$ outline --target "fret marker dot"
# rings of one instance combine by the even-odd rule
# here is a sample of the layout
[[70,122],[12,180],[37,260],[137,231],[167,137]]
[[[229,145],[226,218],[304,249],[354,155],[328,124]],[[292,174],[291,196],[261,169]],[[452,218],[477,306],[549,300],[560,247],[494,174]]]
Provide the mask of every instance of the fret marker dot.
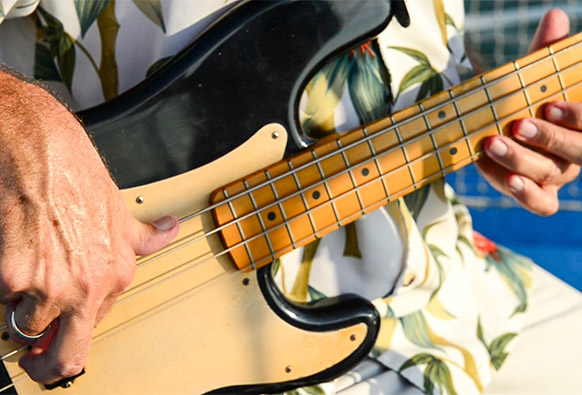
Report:
[[454,147],[450,149],[450,153],[451,155],[455,155],[457,152],[458,151],[456,147]]
[[312,195],[313,199],[317,200],[317,199],[321,198],[319,197],[321,196],[319,191],[314,191]]
[[540,89],[542,91],[540,92],[545,92],[547,91],[547,87],[546,85],[542,85]]
[[269,212],[267,216],[268,220],[272,221],[275,220],[276,216],[275,212]]
[[364,176],[368,176],[369,174],[369,169],[367,168],[363,168],[362,171],[362,175]]
[[438,112],[438,115],[439,119],[443,119],[447,116],[446,115],[445,111],[442,110]]

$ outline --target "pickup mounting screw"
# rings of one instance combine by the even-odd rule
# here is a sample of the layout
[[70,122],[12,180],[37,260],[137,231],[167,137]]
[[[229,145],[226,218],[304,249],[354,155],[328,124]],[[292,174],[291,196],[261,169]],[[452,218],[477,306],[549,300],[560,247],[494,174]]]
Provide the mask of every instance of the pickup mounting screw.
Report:
[[292,369],[291,366],[287,366],[285,369],[286,374],[287,373],[291,373]]
[[143,196],[138,196],[136,199],[136,203],[141,204],[143,203],[145,199],[144,198]]

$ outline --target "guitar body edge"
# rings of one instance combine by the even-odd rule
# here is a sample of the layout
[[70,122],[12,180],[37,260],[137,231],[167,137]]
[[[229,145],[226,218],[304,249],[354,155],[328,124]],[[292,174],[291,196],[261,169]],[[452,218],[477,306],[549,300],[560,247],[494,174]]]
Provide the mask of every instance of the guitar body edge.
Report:
[[[227,254],[223,254],[222,243],[216,234],[200,237],[213,229],[211,214],[207,212],[182,221],[176,244],[152,256],[139,259],[135,279],[94,332],[92,348],[84,375],[76,379],[70,389],[57,388],[50,393],[80,394],[101,393],[145,393],[264,392],[279,391],[329,380],[347,371],[369,352],[377,335],[379,319],[373,306],[361,298],[346,296],[324,300],[311,306],[298,306],[287,301],[275,285],[268,266],[256,272],[238,272]],[[151,220],[170,212],[183,217],[207,206],[208,197],[213,189],[280,159],[286,144],[286,131],[279,125],[270,124],[262,128],[247,142],[229,154],[199,169],[157,183],[122,191],[135,214],[143,220]],[[30,380],[17,365],[22,353],[5,360],[5,366],[14,380],[17,393],[44,393],[44,387]],[[6,354],[16,346],[10,341],[0,343],[0,353]]]

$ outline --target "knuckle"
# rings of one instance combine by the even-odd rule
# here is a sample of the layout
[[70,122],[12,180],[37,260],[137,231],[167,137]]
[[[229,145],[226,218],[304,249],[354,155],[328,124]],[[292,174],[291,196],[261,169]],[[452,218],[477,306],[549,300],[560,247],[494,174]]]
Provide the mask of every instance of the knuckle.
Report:
[[53,371],[54,375],[63,378],[71,377],[76,375],[82,371],[83,367],[83,361],[78,361],[64,360],[58,359],[55,363]]
[[574,126],[579,129],[582,129],[582,104],[578,103],[574,103],[576,104],[576,106],[567,110],[567,116],[569,116],[570,120],[573,125]]
[[17,275],[12,273],[9,273],[4,270],[0,272],[0,296],[9,298],[14,296],[16,294],[25,291],[27,287],[27,285],[25,281]]

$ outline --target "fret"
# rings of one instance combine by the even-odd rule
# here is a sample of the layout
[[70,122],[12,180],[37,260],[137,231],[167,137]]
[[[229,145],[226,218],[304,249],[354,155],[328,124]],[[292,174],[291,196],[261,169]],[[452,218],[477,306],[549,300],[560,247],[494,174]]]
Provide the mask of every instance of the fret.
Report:
[[[247,192],[252,203],[254,211],[258,214],[255,214],[258,220],[263,234],[268,247],[269,248],[269,252],[273,259],[276,258],[275,254],[275,250],[274,250],[269,236],[267,233],[267,229],[264,222],[261,214],[258,210],[258,207],[253,196],[253,192],[249,192]],[[247,191],[251,190],[247,180],[243,180],[243,183]],[[246,221],[246,219],[237,223],[239,224]]]
[[446,169],[450,171],[462,167],[458,165],[464,165],[468,159],[471,163],[473,158],[472,152],[470,152],[470,146],[465,139],[461,139],[463,140],[458,140],[446,146],[442,147],[439,151],[443,162]]
[[526,88],[526,90],[531,101],[531,111],[537,118],[543,118],[543,106],[550,98],[558,94],[558,99],[566,99],[558,76],[553,76],[545,79]]
[[[517,72],[517,76],[519,77],[519,81],[526,101],[526,105],[528,108],[532,117],[535,117],[535,114],[531,108],[530,109],[531,103],[527,90],[525,89],[527,85],[524,81],[524,79],[522,76],[521,72],[519,72],[519,66],[518,64],[515,60],[513,63],[515,68]],[[507,111],[512,111],[511,109]],[[504,116],[503,114],[502,117]]]
[[[315,223],[311,213],[309,209],[309,206],[305,197],[304,193],[300,193],[299,195],[307,213],[308,218],[314,233],[315,237],[319,237],[318,234],[317,228],[315,225]],[[292,170],[294,170],[293,165],[291,161],[287,161],[290,169],[292,171],[292,175],[294,180],[297,187],[297,191],[301,191],[302,189],[301,184],[295,171]]]
[[562,74],[554,54],[553,48],[550,46],[548,50],[550,54],[556,75],[558,79],[560,87],[560,89],[563,93],[563,99],[568,101],[568,97],[565,90],[565,85],[563,80],[562,79]]
[[341,141],[337,139],[337,144],[340,151],[344,160],[349,175],[355,191],[361,210],[362,214],[365,214],[364,208],[360,194],[358,185],[355,180],[351,169],[350,163],[344,149],[343,150],[343,145]]
[[473,148],[471,144],[470,143],[466,127],[461,113],[458,107],[455,99],[455,95],[452,89],[450,90],[449,91],[449,95],[452,99],[456,115],[459,120],[459,124],[460,124],[463,135],[472,159],[472,160],[476,160],[475,159]]
[[[556,53],[555,58],[560,70],[563,70],[579,62],[582,58],[582,46],[572,40],[575,36],[579,41],[580,37],[580,33],[576,35],[554,44],[551,46],[551,50]],[[562,50],[574,44],[575,46],[564,51]]]
[[[253,270],[256,270],[256,265],[254,259],[242,228],[241,222],[235,221],[237,228],[241,238],[241,241],[247,254],[248,260]],[[227,203],[232,215],[235,220],[238,219],[236,212],[232,203],[232,201],[228,200]],[[223,189],[223,193],[226,199],[230,198],[226,189]]]
[[384,190],[385,196],[387,197],[388,201],[391,201],[389,192],[386,184],[383,177],[381,177],[382,175],[382,170],[378,159],[377,154],[372,143],[372,140],[368,137],[370,137],[366,128],[363,128],[364,135],[366,139],[374,161],[377,171],[377,176],[374,175],[373,177],[379,177],[379,178],[382,182],[382,183]]
[[510,63],[502,67],[486,73],[479,79],[486,82],[489,86],[487,87],[489,96],[492,102],[498,99],[521,90],[522,86],[519,76],[515,73],[516,69],[514,64]]
[[[550,75],[554,74],[554,70],[553,61],[548,57],[549,53],[544,49],[535,52],[522,59],[515,61],[514,63],[519,71],[520,78],[522,79],[524,86],[530,85]],[[527,65],[531,67],[524,67]]]
[[412,168],[411,169],[410,162],[407,152],[403,145],[403,139],[401,134],[399,130],[399,127],[395,121],[394,117],[390,116],[391,120],[394,125],[394,130],[397,137],[407,165],[413,185],[415,186],[417,185]]
[[349,163],[353,166],[358,164],[371,158],[372,154],[368,146],[365,141],[362,141],[365,136],[363,130],[359,130],[354,133],[350,133],[341,137],[339,141],[343,147],[351,146],[350,147],[342,150],[347,158]]
[[422,116],[420,117],[409,121],[405,121],[398,125],[398,132],[402,138],[404,142],[405,142],[418,136],[423,135],[427,131],[425,122]]
[[370,176],[370,181],[360,186],[361,195],[362,213],[365,214],[371,211],[370,208],[375,206],[376,204],[380,202],[384,205],[388,202],[383,179],[381,177],[371,178]]
[[441,156],[440,157],[439,147],[436,140],[429,121],[424,107],[422,103],[418,103],[418,105],[422,113],[423,113],[423,117],[426,124],[427,130],[436,153],[437,158],[443,177],[446,175],[445,170]]
[[566,87],[571,86],[579,82],[582,71],[582,62],[575,65],[571,66],[566,69],[561,69],[560,75]]
[[[455,108],[454,103],[450,103],[443,106],[439,106],[438,110],[430,110],[427,115],[429,124],[433,126],[431,127],[434,129],[444,125],[448,124],[456,119]],[[450,97],[448,91],[446,91],[448,97]]]
[[256,267],[356,219],[362,215],[482,157],[484,137],[506,133],[513,120],[539,113],[542,104],[560,98],[582,101],[582,45],[571,46],[581,35],[567,44],[559,43],[545,51],[540,51],[429,98],[363,128],[336,137],[328,136],[310,149],[218,190],[211,195],[212,211],[221,234],[238,268]]
[[[414,161],[411,166],[414,172],[414,176],[415,180],[423,180],[441,172],[441,166],[438,161],[434,153],[428,155],[423,159]],[[419,187],[415,185],[417,188]]]
[[[309,214],[313,220],[315,226],[317,230],[316,237],[319,238],[333,230],[338,228],[339,226],[335,216],[334,211],[331,207],[331,203],[329,202],[322,205],[316,207],[310,210]],[[325,231],[322,233],[320,232]]]
[[315,162],[320,173],[321,179],[324,180],[323,184],[324,187],[328,196],[329,196],[334,215],[335,215],[338,226],[340,225],[340,218],[337,212],[334,201],[332,197],[333,196],[330,191],[327,183],[325,180],[327,178],[318,160],[317,152],[313,151],[312,150],[312,154],[314,158]]
[[292,230],[290,226],[284,209],[281,203],[281,200],[279,196],[275,187],[275,183],[271,182],[272,178],[271,177],[268,168],[265,172],[266,177],[269,182],[268,183],[271,188],[276,201],[278,206],[282,221],[284,223],[292,245],[293,249],[297,249],[297,246]]

